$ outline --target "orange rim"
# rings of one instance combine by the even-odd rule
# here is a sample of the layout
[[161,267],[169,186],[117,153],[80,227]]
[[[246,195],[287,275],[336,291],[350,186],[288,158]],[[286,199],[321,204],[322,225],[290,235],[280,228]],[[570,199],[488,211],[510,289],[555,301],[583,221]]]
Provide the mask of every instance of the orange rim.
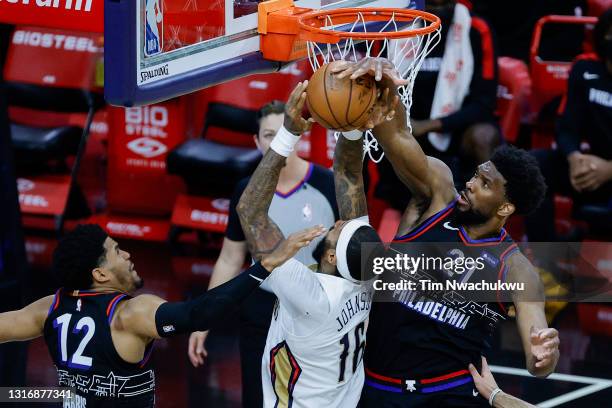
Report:
[[[303,14],[298,21],[300,29],[300,37],[305,40],[310,41],[335,43],[342,39],[378,40],[387,39],[407,38],[431,33],[439,29],[441,22],[439,18],[433,14],[419,10],[392,8],[339,8],[341,9],[313,11]],[[431,23],[425,27],[403,31],[379,32],[350,32],[338,31],[322,28],[330,15],[335,25],[355,24],[359,15],[363,16],[363,22],[387,22],[392,18],[399,22],[407,22],[420,18]]]

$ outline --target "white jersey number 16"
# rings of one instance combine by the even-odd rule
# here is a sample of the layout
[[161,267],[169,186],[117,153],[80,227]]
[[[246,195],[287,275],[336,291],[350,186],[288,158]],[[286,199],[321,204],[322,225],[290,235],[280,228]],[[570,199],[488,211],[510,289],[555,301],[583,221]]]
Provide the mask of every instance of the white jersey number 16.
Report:
[[[354,328],[354,336],[353,363],[353,374],[356,370],[363,357],[365,343],[364,332],[364,322],[362,322]],[[346,359],[349,355],[350,341],[349,333],[346,333],[339,342],[343,349],[339,357],[340,359],[339,375],[338,382],[343,382],[345,377]]]

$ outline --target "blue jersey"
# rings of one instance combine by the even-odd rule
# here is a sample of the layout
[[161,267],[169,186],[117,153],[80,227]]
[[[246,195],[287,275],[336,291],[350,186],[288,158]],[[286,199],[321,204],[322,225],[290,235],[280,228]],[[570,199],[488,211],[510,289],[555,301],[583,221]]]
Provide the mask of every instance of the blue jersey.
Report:
[[[506,305],[503,301],[475,302],[466,297],[453,297],[446,288],[438,292],[434,290],[397,290],[392,293],[392,302],[374,301],[367,336],[365,360],[366,369],[383,376],[405,378],[434,378],[450,373],[461,373],[468,378],[467,366],[471,362],[480,367],[481,354],[486,347],[498,322],[506,318]],[[503,228],[497,236],[479,240],[472,240],[461,226],[454,223],[453,215],[456,210],[456,201],[452,201],[447,207],[423,222],[406,235],[395,237],[391,247],[401,248],[406,253],[406,245],[393,245],[399,243],[410,243],[410,253],[414,254],[443,248],[444,253],[458,254],[462,257],[480,258],[482,268],[473,269],[455,279],[473,282],[488,281],[505,281],[507,269],[504,265],[508,256],[518,250],[517,246]],[[496,299],[498,294],[494,292],[488,299]],[[444,280],[454,279],[446,274]]]
[[112,340],[110,324],[117,306],[121,301],[129,299],[129,295],[117,292],[109,293],[86,291],[71,292],[60,289],[56,293],[44,325],[44,338],[58,373],[59,387],[75,387],[78,401],[73,405],[87,408],[96,407],[154,407],[155,378],[153,370],[150,366],[149,359],[153,343],[148,344],[143,360],[138,363],[130,363],[123,360],[116,350]]

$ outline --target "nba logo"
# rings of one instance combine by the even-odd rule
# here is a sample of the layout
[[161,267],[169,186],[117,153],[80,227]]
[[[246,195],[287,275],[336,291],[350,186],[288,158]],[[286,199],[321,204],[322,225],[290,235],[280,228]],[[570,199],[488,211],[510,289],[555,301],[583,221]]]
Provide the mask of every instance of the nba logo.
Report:
[[146,15],[145,30],[145,43],[144,52],[146,56],[151,56],[160,53],[163,47],[163,14],[161,6],[161,0],[145,0],[145,11]]

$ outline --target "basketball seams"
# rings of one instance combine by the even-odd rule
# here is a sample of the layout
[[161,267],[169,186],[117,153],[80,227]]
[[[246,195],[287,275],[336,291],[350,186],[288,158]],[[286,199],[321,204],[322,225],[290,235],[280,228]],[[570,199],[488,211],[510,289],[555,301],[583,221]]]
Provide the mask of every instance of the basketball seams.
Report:
[[349,79],[349,84],[348,101],[346,105],[346,109],[345,118],[347,124],[351,126],[353,126],[353,125],[349,118],[349,114],[351,105],[352,97],[353,85],[353,81]]
[[371,109],[370,103],[374,94],[376,94],[376,86],[374,83],[374,88],[373,92],[370,92],[370,98],[367,104],[365,105],[369,107],[363,111],[353,122],[350,122],[348,123],[354,126],[355,126],[354,123],[356,122],[358,123],[362,116]]
[[[325,128],[341,131],[348,131],[359,127],[365,115],[371,111],[372,103],[377,93],[377,86],[370,75],[362,81],[346,80],[337,80],[328,69],[332,62],[322,67],[313,74],[307,92],[308,107],[312,114]],[[369,90],[369,99],[364,103],[365,97],[364,93]],[[328,110],[323,117],[319,108]],[[363,109],[356,116],[357,109]],[[313,101],[322,106],[314,106]],[[345,118],[342,122],[338,118]],[[353,92],[357,93],[353,98]],[[358,103],[353,107],[353,103]]]
[[330,65],[331,64],[327,64],[323,73],[323,87],[325,98],[326,103],[328,107],[330,113],[333,118],[336,122],[337,126],[332,126],[332,128],[340,129],[344,129],[344,127],[340,125],[340,123],[336,117],[329,101],[327,87],[327,71]]

